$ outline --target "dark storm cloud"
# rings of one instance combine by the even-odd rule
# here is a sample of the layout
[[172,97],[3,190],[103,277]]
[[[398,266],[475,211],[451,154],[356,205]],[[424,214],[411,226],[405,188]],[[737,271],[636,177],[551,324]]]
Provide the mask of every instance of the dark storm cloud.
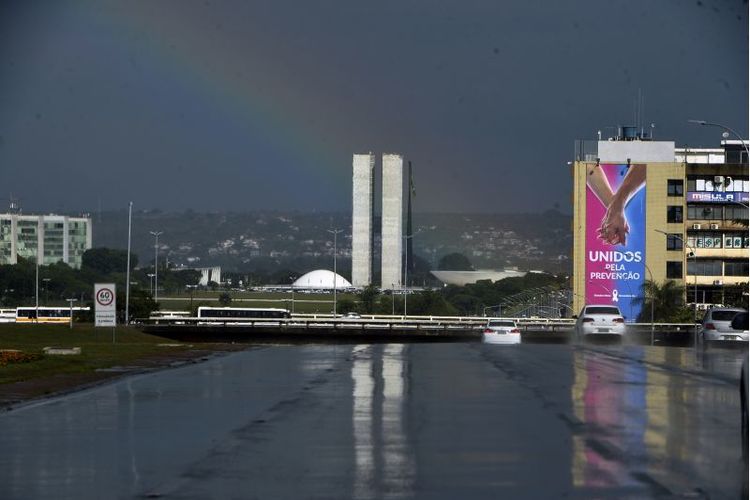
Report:
[[690,117],[728,123],[747,136],[747,4],[740,1],[598,1],[556,2],[519,0],[511,2],[178,2],[48,2],[5,2],[0,15],[0,200],[12,192],[28,210],[93,210],[100,199],[104,208],[122,207],[130,198],[140,207],[216,209],[257,209],[346,210],[350,203],[350,155],[357,151],[402,152],[415,163],[419,211],[535,211],[569,203],[570,176],[566,167],[576,139],[596,137],[596,131],[634,122],[634,104],[640,89],[645,97],[645,121],[656,123],[655,138],[696,145],[717,146],[719,133],[686,124]]

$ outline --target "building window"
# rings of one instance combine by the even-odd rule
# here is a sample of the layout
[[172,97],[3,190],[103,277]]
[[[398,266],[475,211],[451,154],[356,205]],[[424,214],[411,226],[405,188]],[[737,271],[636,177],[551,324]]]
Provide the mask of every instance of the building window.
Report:
[[722,276],[722,261],[720,260],[709,259],[703,260],[688,259],[687,270],[687,274],[691,276]]
[[732,205],[730,206],[726,206],[725,209],[724,220],[732,221],[735,220],[748,220],[748,209],[742,206],[736,205]]
[[734,261],[725,261],[725,269],[724,276],[743,276],[747,277],[750,270],[748,264],[748,260],[738,260]]
[[683,263],[680,261],[666,261],[666,277],[669,279],[683,279]]
[[683,248],[683,244],[682,235],[678,234],[668,234],[666,239],[667,245],[667,250],[680,250]]
[[722,206],[696,205],[688,205],[687,210],[688,220],[722,220]]
[[667,206],[667,223],[683,223],[683,206]]
[[668,196],[676,196],[680,197],[684,196],[684,189],[683,180],[670,179],[667,181],[668,185]]

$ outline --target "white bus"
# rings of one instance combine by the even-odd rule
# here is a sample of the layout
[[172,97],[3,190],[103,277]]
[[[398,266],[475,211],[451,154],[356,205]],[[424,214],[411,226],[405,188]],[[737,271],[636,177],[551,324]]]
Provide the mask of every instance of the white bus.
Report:
[[[20,307],[16,308],[15,323],[36,323],[59,324],[68,324],[70,320],[71,307],[55,307],[42,306],[38,307]],[[89,307],[73,307],[72,310],[74,314],[79,311],[88,311]]]
[[0,309],[0,323],[15,323],[16,319],[16,309]]

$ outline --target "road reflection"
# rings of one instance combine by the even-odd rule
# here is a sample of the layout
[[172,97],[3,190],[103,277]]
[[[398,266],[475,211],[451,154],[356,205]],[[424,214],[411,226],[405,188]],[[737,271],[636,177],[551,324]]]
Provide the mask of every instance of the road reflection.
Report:
[[355,463],[355,472],[353,494],[354,498],[365,499],[378,497],[389,498],[405,497],[412,495],[415,472],[415,460],[407,439],[404,411],[408,369],[405,355],[408,347],[402,344],[392,344],[384,346],[357,346],[353,348],[352,378],[353,382],[353,436]]
[[[689,349],[637,347],[610,355],[596,350],[579,349],[574,355],[574,382],[570,393],[579,428],[573,435],[572,479],[575,486],[584,488],[629,487],[646,487],[655,495],[669,493],[663,482],[668,475],[679,470],[686,483],[698,485],[688,490],[710,490],[712,485],[726,485],[736,477],[740,446],[718,446],[717,443],[734,443],[733,434],[734,415],[729,414],[739,403],[733,387],[713,371],[697,384],[697,377],[705,377],[699,371],[692,375],[677,371],[675,367],[695,367],[695,351]],[[732,364],[736,361],[702,359],[703,364]]]

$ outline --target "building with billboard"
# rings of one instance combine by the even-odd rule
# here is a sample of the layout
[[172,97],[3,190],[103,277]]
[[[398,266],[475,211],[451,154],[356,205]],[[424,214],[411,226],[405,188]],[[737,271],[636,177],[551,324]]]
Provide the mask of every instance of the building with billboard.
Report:
[[371,153],[353,155],[352,229],[352,282],[355,287],[365,287],[372,284],[373,248],[374,182],[374,173],[375,155]]
[[604,141],[577,141],[576,158],[572,165],[574,218],[573,278],[574,310],[578,311],[586,304],[610,304],[619,306],[628,321],[636,321],[641,314],[642,283],[648,278],[659,284],[672,279],[688,288],[687,301],[692,304],[696,296],[699,307],[725,303],[728,286],[748,283],[748,192],[750,188],[747,153],[740,141],[723,141],[720,148],[710,149],[676,148],[673,141],[653,141],[626,127],[614,138]]
[[403,240],[404,180],[403,159],[401,155],[395,154],[382,154],[382,232],[381,287],[385,289],[400,288],[402,283],[401,273],[402,269]]
[[83,253],[92,247],[92,220],[87,217],[72,217],[60,215],[29,215],[17,213],[0,214],[0,265],[16,264],[19,257],[25,259],[36,259],[43,266],[63,262],[76,269],[81,267]]

